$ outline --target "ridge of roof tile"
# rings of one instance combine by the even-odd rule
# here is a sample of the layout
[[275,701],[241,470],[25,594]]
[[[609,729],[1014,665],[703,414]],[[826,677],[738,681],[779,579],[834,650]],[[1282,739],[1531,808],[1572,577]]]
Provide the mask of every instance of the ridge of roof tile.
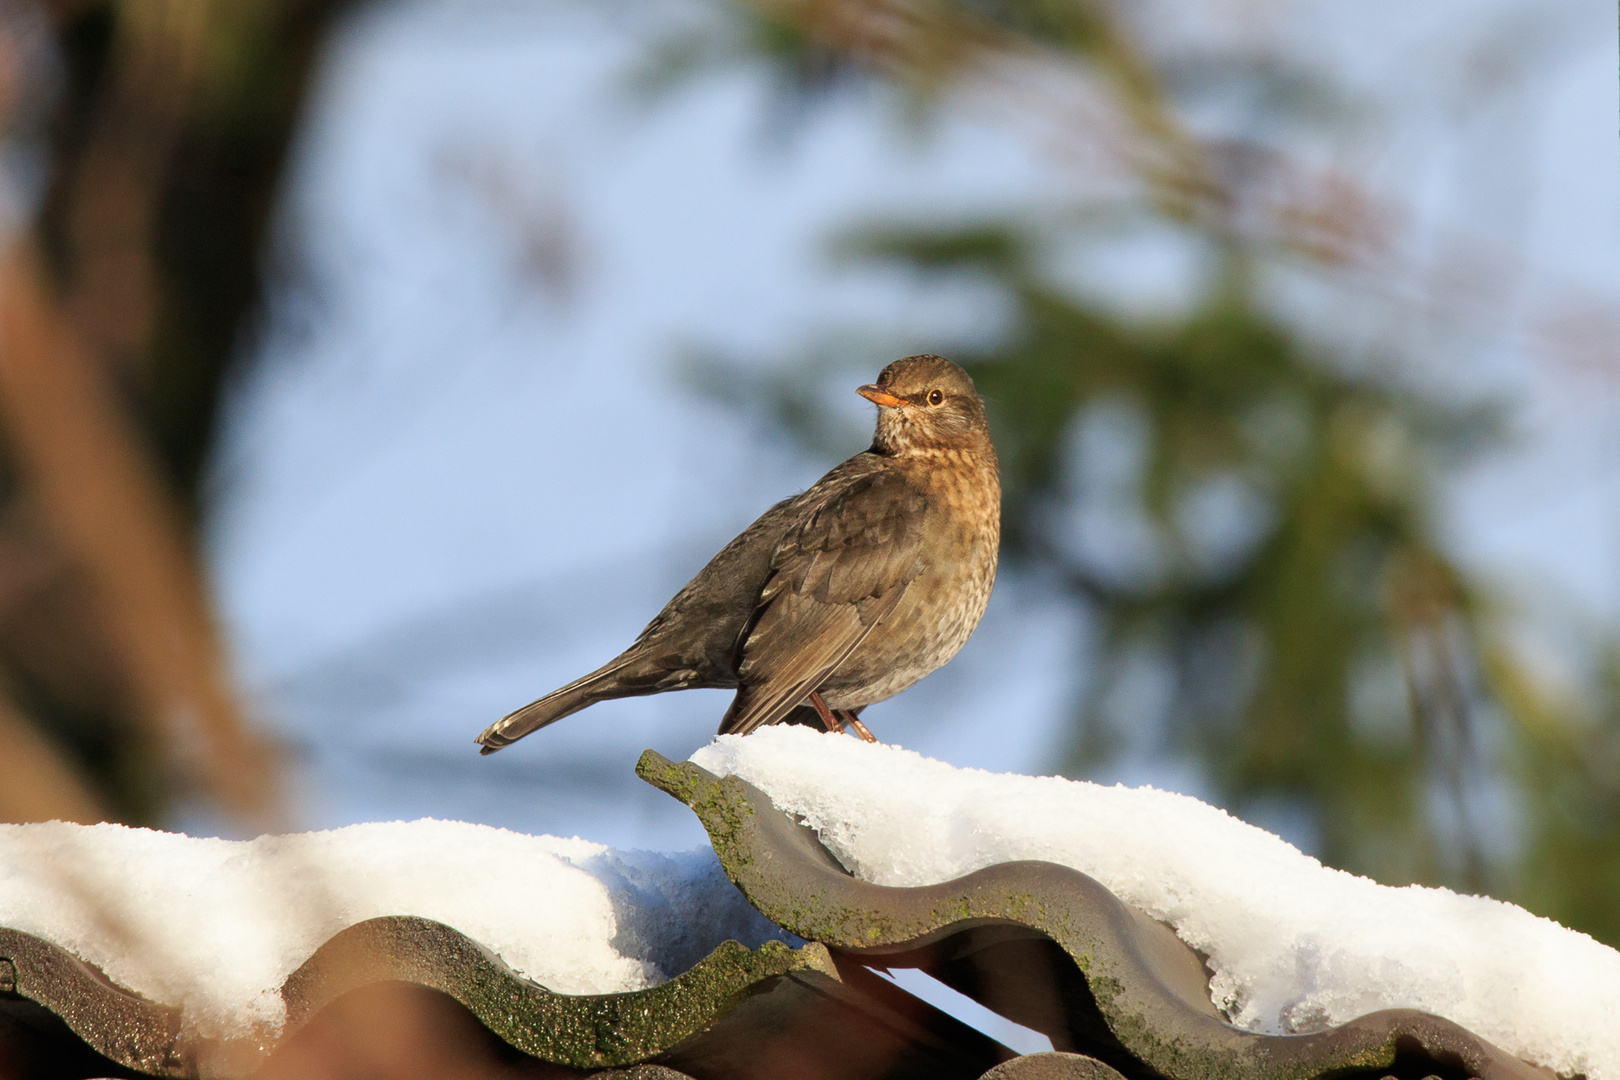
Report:
[[[124,990],[56,944],[0,927],[0,1058],[10,1039],[83,1047],[76,1076],[102,1076],[93,1063],[103,1061],[124,1075],[228,1080],[253,1074],[350,996],[387,984],[426,988],[466,1014],[509,1054],[552,1076],[595,1076],[617,1080],[773,1080],[785,1059],[826,1080],[1317,1080],[1329,1077],[1549,1080],[1553,1077],[1442,1017],[1410,1010],[1383,1010],[1316,1033],[1273,1037],[1230,1025],[1210,1003],[1204,964],[1175,934],[1072,868],[1034,861],[999,863],[943,884],[907,888],[876,885],[853,877],[816,837],[748,783],[647,751],[637,773],[690,807],[701,820],[728,876],[755,908],[806,943],[797,949],[773,940],[754,950],[730,940],[668,983],[630,993],[563,995],[518,975],[485,946],[440,922],[404,915],[365,920],[329,938],[281,987],[288,1023],[256,1043],[188,1038],[180,1009]],[[1000,1014],[1050,1037],[1055,1052],[1022,1056],[872,973],[892,967],[915,967]],[[55,1028],[29,1009],[61,1020]]]

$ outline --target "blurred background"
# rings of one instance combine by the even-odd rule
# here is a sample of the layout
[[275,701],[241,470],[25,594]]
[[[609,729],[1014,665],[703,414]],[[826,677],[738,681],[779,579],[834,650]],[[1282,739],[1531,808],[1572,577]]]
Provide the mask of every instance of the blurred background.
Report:
[[678,587],[761,510],[867,444],[872,415],[852,390],[901,354],[936,351],[968,365],[989,403],[1005,481],[1003,574],[983,626],[952,665],[865,717],[880,737],[960,765],[1161,786],[1207,799],[1357,874],[1492,893],[1620,946],[1620,176],[1616,11],[1606,0],[1442,0],[1426,5],[1285,0],[0,0],[0,819],[114,820],[225,835],[432,815],[664,850],[703,843],[694,819],[631,774],[641,748],[683,758],[710,738],[729,695],[706,691],[603,704],[489,759],[471,741],[488,722],[619,652]]

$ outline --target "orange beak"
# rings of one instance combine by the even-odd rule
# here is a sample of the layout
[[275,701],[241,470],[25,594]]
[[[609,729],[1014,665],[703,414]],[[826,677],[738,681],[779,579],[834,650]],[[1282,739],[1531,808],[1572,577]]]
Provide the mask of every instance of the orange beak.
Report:
[[875,385],[869,384],[857,387],[857,393],[880,406],[890,408],[899,407],[909,404],[905,400],[888,393]]

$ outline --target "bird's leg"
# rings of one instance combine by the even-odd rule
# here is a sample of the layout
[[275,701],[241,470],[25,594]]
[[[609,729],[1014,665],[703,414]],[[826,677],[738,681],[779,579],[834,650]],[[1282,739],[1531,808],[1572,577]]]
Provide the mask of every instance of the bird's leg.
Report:
[[858,718],[855,710],[842,710],[843,717],[848,726],[852,727],[862,740],[869,743],[879,742],[875,737]]
[[828,733],[843,733],[844,725],[840,720],[835,712],[829,708],[817,690],[809,694],[809,700],[819,715]]

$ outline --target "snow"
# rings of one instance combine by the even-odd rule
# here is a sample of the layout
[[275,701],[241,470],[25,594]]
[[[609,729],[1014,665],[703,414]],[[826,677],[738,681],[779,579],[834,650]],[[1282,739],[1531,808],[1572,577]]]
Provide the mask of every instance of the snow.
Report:
[[[1315,1031],[1381,1008],[1412,1007],[1447,1017],[1517,1055],[1566,1075],[1620,1080],[1620,953],[1511,904],[1424,887],[1392,888],[1324,866],[1277,837],[1186,795],[960,768],[903,749],[794,727],[719,738],[692,758],[715,773],[742,776],[817,830],[826,846],[858,877],[886,885],[934,884],[1004,860],[1042,859],[1074,867],[1157,919],[1210,958],[1212,998],[1234,1023],[1257,1032]],[[259,1037],[280,1027],[285,1012],[277,990],[292,971],[341,928],[376,916],[410,914],[442,921],[495,951],[518,972],[560,993],[604,993],[644,988],[680,974],[728,937],[752,944],[782,934],[746,905],[707,850],[674,855],[619,851],[581,839],[526,835],[486,826],[424,818],[236,842],[108,825],[0,825],[0,924],[57,943],[152,1000],[184,1006],[187,1028],[206,1037]]]
[[279,1029],[285,1014],[278,988],[319,946],[343,928],[372,917],[409,914],[444,922],[496,952],[510,967],[555,991],[573,994],[634,991],[679,975],[728,937],[753,945],[778,933],[740,897],[709,850],[673,855],[618,851],[581,839],[526,835],[481,825],[429,819],[359,825],[328,831],[229,842],[113,825],[82,826],[60,823],[0,826],[0,925],[45,938],[102,969],[116,983],[160,1002],[183,1006],[187,1029],[207,1037],[248,1037]]
[[780,809],[801,817],[848,869],[865,881],[902,886],[938,883],[1004,860],[1043,859],[1079,869],[1177,932],[1183,940],[1209,956],[1212,999],[1237,1026],[1269,1034],[1317,1030],[1381,1008],[1410,1007],[1447,1017],[1524,1059],[1566,1075],[1584,1073],[1592,1080],[1620,1079],[1620,952],[1503,901],[1417,886],[1394,888],[1324,866],[1281,839],[1190,797],[1161,791],[957,768],[904,749],[796,728],[773,728],[744,737],[723,736],[691,758],[712,773],[740,776],[764,791]]

